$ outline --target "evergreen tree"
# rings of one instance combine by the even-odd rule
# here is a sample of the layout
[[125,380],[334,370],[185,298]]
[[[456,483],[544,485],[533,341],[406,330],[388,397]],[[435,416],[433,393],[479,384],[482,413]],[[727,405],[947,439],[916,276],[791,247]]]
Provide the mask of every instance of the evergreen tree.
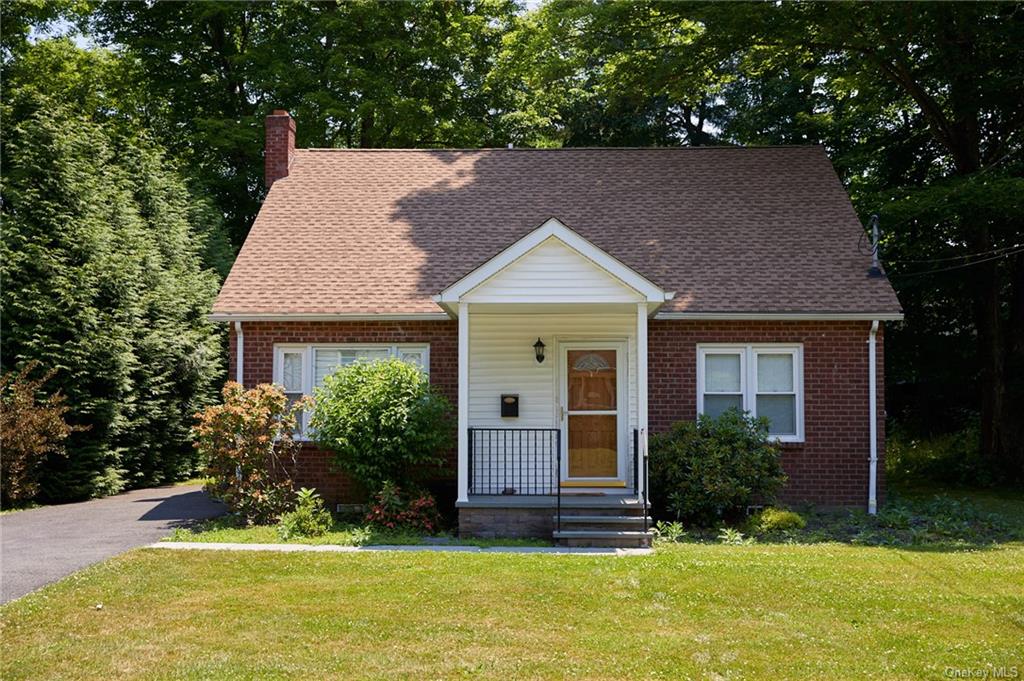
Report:
[[213,212],[194,196],[158,147],[141,130],[104,110],[84,108],[80,99],[54,96],[55,88],[16,68],[3,118],[14,125],[4,130],[2,203],[3,231],[0,258],[2,320],[0,358],[5,372],[33,359],[58,371],[49,386],[67,396],[69,422],[87,427],[72,434],[67,443],[68,457],[46,460],[41,481],[41,499],[55,502],[113,493],[124,487],[166,482],[189,472],[196,466],[188,432],[194,412],[213,401],[222,379],[222,333],[207,318],[220,278],[205,259],[223,237]]

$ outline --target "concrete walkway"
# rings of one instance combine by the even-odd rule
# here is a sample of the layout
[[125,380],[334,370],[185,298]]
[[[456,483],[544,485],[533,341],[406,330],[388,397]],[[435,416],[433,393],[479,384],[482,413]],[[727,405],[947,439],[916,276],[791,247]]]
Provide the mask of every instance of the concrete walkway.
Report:
[[68,575],[82,568],[133,548],[147,545],[169,534],[174,528],[188,525],[197,520],[218,516],[224,512],[224,506],[211,500],[198,485],[136,490],[112,497],[78,503],[41,507],[0,516],[0,601],[5,603]]
[[378,545],[356,546],[296,544],[222,543],[210,542],[156,542],[147,548],[178,550],[310,552],[344,553],[393,551],[410,552],[508,553],[523,554],[595,555],[629,556],[634,555],[650,555],[654,549],[645,548],[532,547],[501,546],[485,547],[466,545]]

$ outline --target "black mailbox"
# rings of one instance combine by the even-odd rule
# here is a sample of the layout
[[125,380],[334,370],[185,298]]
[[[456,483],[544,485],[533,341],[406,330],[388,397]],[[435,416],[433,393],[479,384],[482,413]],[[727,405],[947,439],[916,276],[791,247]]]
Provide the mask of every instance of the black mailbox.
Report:
[[501,397],[501,417],[519,417],[519,395],[515,394],[503,394]]

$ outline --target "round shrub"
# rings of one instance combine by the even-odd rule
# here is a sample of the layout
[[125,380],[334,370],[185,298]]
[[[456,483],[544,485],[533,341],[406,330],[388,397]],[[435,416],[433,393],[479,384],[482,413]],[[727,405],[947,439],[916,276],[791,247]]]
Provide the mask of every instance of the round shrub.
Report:
[[750,524],[752,528],[761,533],[768,533],[804,529],[807,524],[806,520],[799,514],[793,511],[772,507],[765,509],[753,517]]
[[769,438],[767,421],[730,410],[715,419],[701,415],[696,422],[688,421],[679,422],[667,433],[652,437],[650,444],[650,483],[653,503],[657,512],[686,521],[708,526],[720,519],[739,517],[749,504],[770,502],[786,480],[780,464],[780,450],[778,444]]
[[333,375],[326,377],[323,387],[316,390],[311,426],[314,438],[320,446],[334,453],[335,463],[370,491],[378,491],[388,480],[406,487],[430,469],[443,463],[442,453],[454,442],[450,403],[431,386],[428,378],[419,368],[397,359],[355,363],[338,369]]

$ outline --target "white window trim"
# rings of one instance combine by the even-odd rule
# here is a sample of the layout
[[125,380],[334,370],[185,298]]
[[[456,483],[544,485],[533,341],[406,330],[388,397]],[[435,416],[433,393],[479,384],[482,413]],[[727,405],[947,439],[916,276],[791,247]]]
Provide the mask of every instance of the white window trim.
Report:
[[[283,389],[284,354],[297,352],[302,355],[302,396],[312,396],[314,387],[313,382],[315,368],[313,364],[315,350],[349,351],[389,349],[391,358],[400,358],[403,351],[415,351],[423,353],[421,367],[429,376],[429,343],[407,343],[391,344],[387,343],[319,344],[306,344],[283,343],[274,345],[272,379],[274,384]],[[304,441],[309,440],[307,432],[309,412],[302,414],[300,423],[302,434],[297,439]],[[286,394],[296,394],[293,390]]]
[[[758,344],[730,344],[708,343],[697,345],[697,414],[704,414],[705,374],[705,357],[709,354],[738,354],[740,358],[741,383],[740,388],[743,409],[756,417],[757,375],[757,354],[792,354],[794,367],[794,387],[796,407],[795,422],[796,435],[775,435],[771,437],[779,442],[800,443],[805,441],[804,419],[803,344],[762,343]],[[720,393],[732,395],[736,393]]]

